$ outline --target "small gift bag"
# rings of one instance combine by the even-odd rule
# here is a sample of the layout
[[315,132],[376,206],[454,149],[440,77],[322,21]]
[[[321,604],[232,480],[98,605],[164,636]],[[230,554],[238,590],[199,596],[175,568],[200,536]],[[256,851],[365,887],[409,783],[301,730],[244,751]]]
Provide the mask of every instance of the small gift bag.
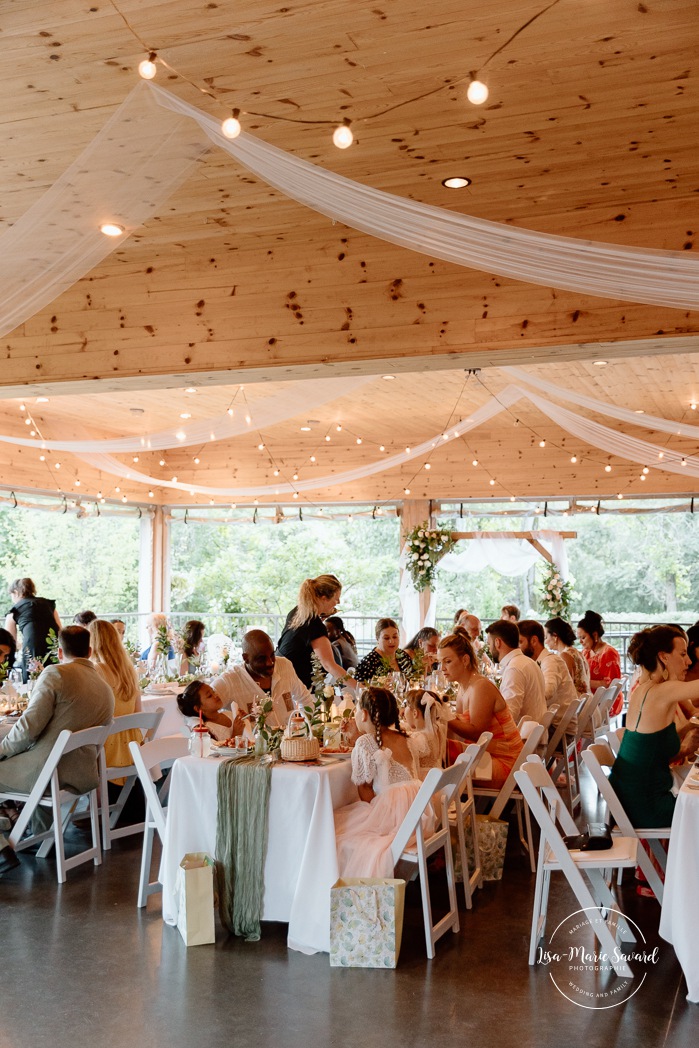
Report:
[[364,878],[356,879],[338,880],[331,890],[330,959],[330,966],[382,968],[396,968],[401,945],[405,894],[405,881],[400,879]]
[[[507,822],[480,814],[476,816],[480,865],[483,879],[489,881],[496,881],[502,879],[509,826]],[[476,866],[470,816],[465,819],[465,840],[468,866],[471,872]],[[455,873],[458,865],[457,880],[462,880],[461,861],[457,842],[454,847]],[[455,828],[451,833],[456,834]]]
[[179,901],[177,926],[187,946],[215,943],[214,914],[214,859],[205,853],[187,853],[181,861],[178,873],[178,891]]

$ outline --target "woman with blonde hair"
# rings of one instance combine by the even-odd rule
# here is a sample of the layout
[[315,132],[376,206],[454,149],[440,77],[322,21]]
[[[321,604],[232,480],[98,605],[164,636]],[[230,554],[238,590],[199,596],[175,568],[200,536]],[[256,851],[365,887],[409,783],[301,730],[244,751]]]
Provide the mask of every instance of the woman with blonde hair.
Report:
[[490,787],[498,788],[505,782],[522,747],[523,743],[508,706],[497,688],[479,672],[477,660],[469,637],[463,628],[458,627],[442,639],[439,645],[441,667],[448,681],[455,682],[458,686],[455,717],[449,722],[449,729],[457,738],[448,744],[451,763],[467,745],[477,740],[484,731],[492,732],[493,737],[487,751],[490,760],[479,765],[476,778],[485,780]]
[[290,611],[277,647],[277,654],[291,661],[298,677],[309,689],[312,684],[312,669],[311,654],[315,653],[327,673],[335,680],[345,677],[345,671],[335,658],[328,632],[323,620],[334,613],[340,598],[342,585],[333,574],[322,574],[316,578],[305,580],[300,587],[297,606]]
[[[97,618],[88,627],[91,639],[92,659],[99,674],[113,690],[115,702],[114,718],[141,711],[141,694],[136,670],[129,658],[118,632],[112,623]],[[137,729],[131,729],[109,737],[104,745],[108,767],[124,767],[133,764],[128,747],[129,742],[136,741],[140,744],[142,740],[142,732]]]

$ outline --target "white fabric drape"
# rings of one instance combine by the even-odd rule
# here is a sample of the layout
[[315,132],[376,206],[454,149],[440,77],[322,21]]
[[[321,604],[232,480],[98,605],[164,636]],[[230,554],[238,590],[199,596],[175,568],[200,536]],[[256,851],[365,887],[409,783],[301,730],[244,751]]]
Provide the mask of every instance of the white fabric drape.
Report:
[[[686,309],[699,309],[699,260],[688,253],[636,248],[549,235],[473,218],[390,194],[355,182],[300,159],[244,133],[232,142],[221,135],[219,122],[158,86],[140,81],[78,159],[37,202],[0,237],[0,336],[9,333],[90,271],[139,226],[155,216],[171,193],[182,183],[214,142],[249,170],[286,195],[336,221],[411,250],[468,267],[532,283],[598,296]],[[98,231],[105,220],[124,226],[124,235],[110,239]]]
[[[45,449],[79,454],[104,453],[126,453],[201,445],[213,441],[233,438],[242,434],[259,431],[283,422],[341,397],[349,395],[376,379],[374,375],[350,377],[306,380],[302,382],[290,382],[286,387],[266,398],[258,399],[250,406],[237,405],[233,418],[226,413],[207,419],[184,422],[179,426],[142,435],[111,439],[77,440],[32,439],[0,434],[0,442]],[[250,424],[245,421],[246,414],[251,418]]]

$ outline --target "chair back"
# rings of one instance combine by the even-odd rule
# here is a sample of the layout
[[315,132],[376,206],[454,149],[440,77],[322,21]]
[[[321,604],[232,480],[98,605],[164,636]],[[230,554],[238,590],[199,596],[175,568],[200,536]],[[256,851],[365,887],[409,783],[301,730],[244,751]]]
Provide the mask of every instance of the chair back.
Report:
[[534,754],[540,742],[545,730],[542,724],[536,723],[525,741],[522,749],[518,755],[511,771],[500,790],[490,810],[489,814],[495,819],[499,818],[516,787],[515,773],[530,756]]
[[448,808],[460,789],[468,773],[462,761],[443,771],[436,768],[430,769],[421,787],[397,831],[391,849],[395,867],[413,835],[421,835],[422,829],[421,818],[435,795],[439,793],[441,824],[441,828],[448,827]]
[[598,707],[601,700],[606,696],[607,688],[598,688],[597,691],[587,696],[580,706],[578,713],[577,729],[575,733],[576,739],[581,739],[583,735],[593,733],[593,718],[595,711]]
[[555,755],[559,749],[563,749],[564,743],[564,737],[569,733],[568,729],[571,722],[576,715],[577,711],[581,704],[579,700],[571,700],[567,706],[563,711],[559,720],[548,743],[544,760],[547,767],[550,765]]
[[596,784],[602,798],[605,802],[610,816],[618,826],[623,836],[633,837],[637,835],[635,830],[603,768],[613,769],[616,757],[607,740],[598,739],[583,751],[582,758]]
[[530,810],[539,824],[542,835],[540,853],[544,847],[544,840],[547,842],[557,859],[567,865],[568,852],[562,838],[559,825],[565,835],[578,833],[577,827],[566,807],[555,784],[546,769],[540,757],[531,754],[515,773],[515,779]]
[[163,806],[150,773],[152,769],[158,767],[163,770],[170,768],[179,757],[186,756],[189,750],[188,740],[183,737],[173,736],[147,742],[140,746],[135,742],[130,742],[129,747],[135,768],[145,796],[148,810],[146,822],[156,829],[162,841],[165,831],[166,810]]
[[608,731],[601,741],[606,741],[615,757],[618,756],[623,736],[627,728],[623,727],[615,730]]
[[[121,733],[128,730],[141,730],[143,734],[143,743],[151,741],[154,737],[164,713],[164,707],[158,707],[154,712],[140,712],[115,718],[109,727],[107,738]],[[108,779],[112,775],[120,778],[135,773],[134,765],[128,766],[108,767],[106,761],[106,755],[103,749],[100,755],[101,770],[103,765]]]
[[454,765],[464,765],[466,769],[464,775],[471,776],[477,767],[492,740],[493,736],[492,732],[483,732],[480,736],[477,742],[472,742],[466,748],[454,761]]

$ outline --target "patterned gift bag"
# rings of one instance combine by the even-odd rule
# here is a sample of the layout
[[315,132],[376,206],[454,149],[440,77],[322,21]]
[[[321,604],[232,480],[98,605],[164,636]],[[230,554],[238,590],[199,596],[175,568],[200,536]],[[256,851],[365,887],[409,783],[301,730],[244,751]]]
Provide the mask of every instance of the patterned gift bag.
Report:
[[405,881],[401,879],[365,878],[338,880],[331,890],[330,966],[386,968],[396,968],[401,943],[405,892]]
[[[494,819],[487,815],[476,815],[480,861],[483,879],[489,881],[501,880],[503,871],[509,824],[501,820]],[[470,815],[465,815],[464,820],[467,860],[470,873],[475,869],[475,859]],[[460,852],[456,827],[452,825],[451,832],[456,880],[460,883],[463,879]]]

